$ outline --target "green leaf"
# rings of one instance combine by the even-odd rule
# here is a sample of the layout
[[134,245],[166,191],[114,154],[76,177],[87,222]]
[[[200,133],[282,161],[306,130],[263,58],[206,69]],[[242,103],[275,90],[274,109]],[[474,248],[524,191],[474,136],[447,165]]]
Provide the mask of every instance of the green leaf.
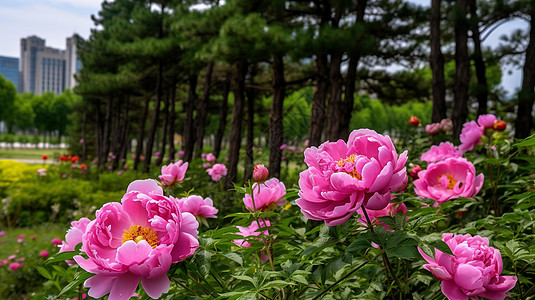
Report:
[[450,248],[444,241],[440,240],[436,240],[428,243],[432,248],[435,248],[445,253],[450,255],[454,255],[451,250]]
[[239,280],[246,281],[247,281],[253,284],[253,286],[257,287],[257,281],[253,278],[249,276],[243,275],[234,275],[233,277]]
[[199,250],[201,251],[196,252],[194,259],[200,272],[203,276],[206,276],[209,272],[210,270],[212,253],[208,251],[204,250]]
[[88,279],[95,275],[95,274],[90,273],[82,269],[80,271],[75,274],[75,276],[74,280],[64,287],[58,296],[60,297],[65,294],[68,293],[76,288]]
[[47,269],[42,266],[37,265],[35,267],[42,276],[49,280],[53,280],[53,277]]
[[73,251],[68,251],[64,252],[61,252],[54,255],[47,259],[44,263],[46,265],[50,264],[55,262],[68,260],[72,260],[74,256],[79,254],[79,252]]
[[346,248],[346,252],[350,252],[350,253],[359,251],[371,247],[371,242],[366,239],[360,238],[358,238],[358,239],[354,241]]
[[243,258],[238,254],[234,252],[224,252],[226,253],[222,253],[222,255],[231,260],[235,262],[241,266],[243,266]]
[[293,283],[281,280],[272,280],[274,281],[270,281],[266,284],[261,287],[261,289],[277,288],[284,287],[290,285],[296,285]]
[[513,145],[513,146],[518,147],[528,147],[535,146],[535,135],[530,135],[532,136],[528,137],[522,141]]

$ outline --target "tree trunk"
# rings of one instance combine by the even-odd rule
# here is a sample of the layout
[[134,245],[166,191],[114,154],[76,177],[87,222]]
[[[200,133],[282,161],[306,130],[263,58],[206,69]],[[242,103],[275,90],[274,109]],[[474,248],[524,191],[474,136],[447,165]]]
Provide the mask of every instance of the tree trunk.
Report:
[[435,123],[439,122],[446,117],[447,113],[445,98],[444,60],[444,57],[442,53],[440,40],[441,36],[440,24],[441,12],[441,0],[432,0],[431,4],[430,19],[430,46],[431,50],[430,59],[430,64],[432,72],[432,98],[433,104],[431,121]]
[[530,15],[531,19],[530,23],[531,27],[530,32],[530,38],[526,52],[525,62],[523,68],[522,88],[518,96],[518,104],[517,117],[515,125],[515,138],[523,139],[531,135],[530,134],[532,125],[532,109],[534,102],[535,92],[534,94],[535,80],[535,4],[531,4],[530,11]]
[[342,53],[336,53],[331,55],[331,59],[329,71],[330,91],[330,95],[328,104],[327,109],[327,114],[326,118],[327,124],[325,134],[325,139],[333,142],[342,137],[338,136],[340,128],[340,122],[342,118],[341,104],[342,86],[342,77],[340,69],[340,66],[342,58]]
[[145,100],[145,104],[142,112],[141,119],[139,125],[139,132],[138,137],[135,154],[134,160],[133,167],[134,170],[138,170],[138,166],[140,161],[143,149],[143,144],[145,136],[145,124],[147,119],[150,101],[150,97],[147,96]]
[[453,138],[458,139],[461,133],[462,127],[466,120],[468,113],[468,96],[469,74],[469,57],[467,44],[468,36],[467,31],[468,31],[466,19],[467,7],[467,0],[456,0],[455,35],[456,47],[455,58],[455,62],[456,68],[455,73],[454,96],[454,100],[452,117],[453,125]]
[[183,143],[183,147],[184,155],[182,159],[188,162],[192,160],[193,151],[195,142],[194,117],[193,116],[195,103],[197,99],[196,88],[198,79],[197,74],[189,73],[189,82],[188,97],[186,107],[186,117],[184,126]]
[[124,103],[121,116],[120,117],[119,129],[118,136],[116,143],[117,147],[114,151],[115,159],[113,169],[115,170],[119,166],[122,159],[125,159],[123,166],[126,162],[126,158],[125,160],[128,141],[129,113],[129,96],[127,93],[124,97]]
[[476,0],[470,0],[469,5],[471,18],[470,29],[472,33],[472,40],[474,44],[474,48],[473,59],[474,62],[477,80],[477,84],[475,92],[478,103],[478,115],[488,114],[487,113],[488,87],[487,83],[486,74],[486,66],[483,57],[481,49],[481,44],[479,26],[479,18],[477,14]]
[[96,141],[96,154],[97,166],[99,170],[103,164],[101,160],[102,159],[103,145],[103,131],[104,123],[102,119],[102,115],[100,107],[100,101],[101,100],[97,99],[95,105],[96,123],[95,121]]
[[164,111],[164,121],[162,127],[162,136],[160,150],[160,155],[156,158],[155,165],[159,166],[161,165],[164,158],[165,154],[166,145],[168,141],[167,136],[170,110],[169,105],[170,101],[168,92],[167,94],[166,92],[165,99],[165,103],[164,101],[165,106]]
[[231,75],[227,74],[224,84],[223,88],[222,97],[223,97],[220,111],[219,124],[217,132],[215,137],[214,144],[214,156],[219,157],[221,150],[221,146],[226,126],[227,121],[228,103],[228,97],[230,90],[230,76]]
[[[350,121],[352,116],[354,105],[355,86],[357,78],[357,69],[361,54],[360,54],[357,49],[356,53],[351,54],[349,60],[345,84],[345,89],[344,100],[341,106],[342,113],[340,122],[340,126],[338,134],[339,137],[346,139],[348,138],[350,129]],[[357,2],[356,22],[360,23],[364,23],[364,17],[367,4],[367,0]]]
[[87,110],[86,112],[85,108],[82,114],[81,134],[81,139],[83,142],[82,144],[81,142],[82,152],[81,162],[86,162],[87,158],[87,150],[86,143],[87,145],[86,134],[87,114]]
[[[254,146],[254,115],[255,111],[254,104],[257,92],[254,89],[250,88],[246,90],[247,100],[247,128],[246,147],[245,151],[246,155],[244,167],[244,183],[248,181],[252,177],[252,173],[254,165],[253,144]],[[254,85],[254,78],[257,73],[257,66],[253,64],[250,73],[250,81],[251,85]]]
[[309,134],[309,146],[318,146],[322,141],[322,132],[324,127],[325,117],[325,103],[328,87],[328,79],[326,75],[328,72],[328,63],[326,54],[319,54],[316,59],[316,79],[314,96],[313,96],[311,112]]
[[112,117],[111,119],[112,105],[113,99],[110,97],[107,102],[106,109],[106,111],[104,123],[103,144],[103,151],[101,154],[102,156],[100,161],[102,162],[102,167],[107,162],[107,158],[110,151],[110,136]]
[[225,182],[225,189],[233,189],[233,183],[237,178],[237,167],[239,159],[239,153],[241,146],[241,132],[243,117],[245,83],[245,79],[247,72],[247,64],[244,60],[237,62],[235,72],[233,78],[233,91],[234,97],[233,116],[231,128],[229,145],[230,144],[228,156],[229,157],[228,170]]
[[279,178],[281,171],[281,164],[282,152],[280,148],[283,142],[283,103],[286,91],[286,84],[284,74],[284,63],[282,55],[273,55],[272,74],[272,84],[273,96],[271,105],[270,120],[269,143],[270,152],[269,161],[269,171],[271,176]]
[[160,107],[161,102],[162,98],[163,70],[163,63],[159,60],[158,67],[157,84],[156,91],[157,95],[155,103],[154,111],[150,129],[145,151],[145,158],[143,166],[142,172],[147,173],[150,171],[150,166],[152,155],[155,137],[156,137],[156,133],[158,126]]
[[173,84],[168,92],[169,93],[171,94],[170,105],[169,121],[168,125],[169,149],[169,158],[168,163],[170,163],[174,162],[175,158],[176,150],[174,144],[175,124],[176,116],[175,112],[176,90],[176,86],[177,85]]
[[207,66],[203,86],[203,95],[198,103],[197,107],[196,124],[197,122],[196,131],[197,136],[196,141],[196,157],[200,157],[203,150],[203,146],[206,120],[207,114],[207,110],[210,98],[210,92],[211,80],[214,66],[213,62],[209,62]]

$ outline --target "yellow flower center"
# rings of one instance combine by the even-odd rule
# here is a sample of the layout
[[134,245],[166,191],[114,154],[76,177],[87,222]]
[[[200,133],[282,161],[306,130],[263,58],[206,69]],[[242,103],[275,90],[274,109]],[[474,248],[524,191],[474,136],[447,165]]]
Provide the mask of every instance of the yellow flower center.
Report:
[[122,237],[122,243],[125,243],[127,241],[132,240],[137,243],[142,240],[146,240],[149,245],[153,248],[157,248],[158,240],[157,233],[149,227],[145,227],[138,225],[131,225],[129,229],[124,231]]
[[444,176],[447,178],[448,182],[447,189],[453,189],[457,183],[457,182],[453,177],[451,174],[444,174],[444,175],[438,178],[439,183]]
[[[356,154],[353,154],[351,155],[345,159],[339,159],[341,160],[337,162],[338,167],[343,167],[346,162],[350,163],[354,163],[355,161]],[[346,173],[359,180],[362,180],[362,176],[358,173],[356,169],[354,169],[350,172],[345,171],[347,172]]]

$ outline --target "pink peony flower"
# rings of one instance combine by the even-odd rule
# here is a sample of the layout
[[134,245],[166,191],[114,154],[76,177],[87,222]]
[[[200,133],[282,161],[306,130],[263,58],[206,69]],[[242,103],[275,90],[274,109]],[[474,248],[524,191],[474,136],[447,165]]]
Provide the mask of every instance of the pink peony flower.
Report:
[[201,156],[201,158],[205,159],[207,154],[206,153],[202,153]]
[[158,298],[170,289],[170,281],[166,274],[170,267],[171,263],[182,261],[194,253],[198,247],[197,234],[198,224],[194,216],[189,213],[180,213],[176,202],[163,195],[163,191],[156,180],[136,180],[130,184],[120,203],[112,202],[105,205],[97,211],[95,220],[89,223],[82,237],[82,250],[88,255],[87,259],[79,255],[74,257],[75,261],[85,270],[96,275],[86,280],[84,286],[90,288],[88,293],[90,297],[99,298],[109,293],[109,300],[128,299],[132,296],[140,281],[146,293],[152,298]]
[[8,256],[8,260],[12,260],[16,258],[17,256],[15,254],[11,254],[13,255]]
[[4,236],[5,235],[5,231],[0,231],[0,236]]
[[492,129],[496,120],[496,116],[495,116],[491,114],[488,114],[484,115],[480,115],[477,120],[477,123],[484,129]]
[[439,124],[440,124],[440,129],[444,132],[451,132],[453,129],[453,123],[451,119],[447,118],[446,119],[442,119]]
[[[82,237],[85,232],[88,225],[91,221],[90,219],[84,217],[77,221],[71,222],[71,227],[67,232],[65,236],[65,240],[62,244],[59,252],[74,251],[77,245],[82,242]],[[73,265],[75,262],[72,260],[65,260],[69,265]]]
[[180,159],[178,162],[170,164],[166,166],[162,166],[161,172],[162,174],[158,176],[162,185],[169,187],[174,185],[183,181],[186,172],[188,167],[188,162],[183,163]]
[[184,152],[185,151],[181,150],[179,151],[178,152],[179,157],[180,156],[184,156]]
[[254,166],[253,174],[252,176],[254,181],[257,182],[264,182],[269,176],[269,170],[262,164],[258,164]]
[[9,266],[9,268],[12,270],[10,271],[15,271],[23,266],[23,264],[15,262],[13,264],[12,262]]
[[205,163],[201,166],[206,169],[211,167],[212,166],[211,163]]
[[184,198],[179,199],[175,199],[179,208],[182,213],[185,212],[191,213],[192,215],[205,218],[218,218],[215,214],[219,211],[213,205],[212,199],[208,198],[203,199],[201,196],[195,195],[191,195]]
[[9,260],[5,259],[4,260],[0,260],[0,266],[7,265],[9,262]]
[[216,158],[212,153],[208,153],[206,156],[206,161],[212,163],[216,161]]
[[244,205],[252,211],[258,210],[263,211],[269,210],[277,206],[281,206],[285,203],[285,199],[283,197],[286,193],[286,189],[284,183],[280,182],[277,178],[273,178],[262,183],[254,183],[252,188],[254,199],[247,193],[243,199]]
[[391,193],[403,189],[406,185],[408,180],[405,165],[407,158],[407,150],[398,156],[391,139],[368,129],[359,129],[352,132],[349,137],[347,144],[342,140],[335,142],[325,142],[317,148],[311,147],[305,150],[305,162],[309,168],[301,173],[299,183],[300,189],[299,194],[300,198],[296,202],[305,216],[314,220],[324,220],[328,226],[338,225],[346,221],[363,204],[369,209],[379,210],[384,208],[393,197]]
[[57,246],[62,245],[63,243],[63,241],[62,240],[58,238],[55,238],[51,240],[51,243]]
[[34,234],[30,236],[30,239],[33,239],[31,240],[36,239],[37,235]]
[[225,165],[223,164],[214,164],[211,168],[207,170],[207,173],[211,176],[212,180],[217,182],[218,181],[224,176],[227,174],[227,169]]
[[461,144],[458,149],[463,153],[467,151],[471,150],[477,145],[481,144],[480,138],[483,136],[484,132],[483,128],[478,125],[475,121],[471,121],[464,124],[460,137]]
[[287,149],[288,145],[287,147],[287,144],[283,144],[280,146],[280,150],[284,150]]
[[429,198],[436,201],[434,206],[441,204],[448,200],[460,197],[464,197],[468,198],[473,197],[477,194],[483,185],[484,175],[480,174],[476,176],[476,172],[472,163],[463,158],[450,158],[445,160],[429,164],[427,169],[418,173],[419,179],[414,181],[415,189],[415,193],[423,198]]
[[435,259],[426,254],[419,248],[419,252],[428,263],[422,266],[429,271],[438,279],[442,281],[441,289],[444,295],[451,300],[479,299],[478,297],[490,299],[504,299],[507,297],[506,292],[512,289],[515,285],[517,281],[517,276],[500,276],[503,266],[501,255],[497,249],[489,246],[489,240],[477,235],[473,237],[469,234],[463,235],[454,235],[451,233],[444,233],[442,239],[450,248],[454,256],[444,253],[435,248]]
[[432,124],[427,124],[425,127],[425,131],[430,135],[438,135],[436,134],[440,133],[441,129],[440,123],[430,123]]
[[[388,216],[392,217],[401,211],[403,215],[407,213],[407,209],[404,203],[389,203],[386,207],[380,210],[366,210],[371,223],[383,226],[387,231],[392,231],[388,226],[388,225],[376,219],[378,218]],[[367,225],[367,221],[361,207],[357,210],[358,216],[359,214],[358,222]]]
[[45,250],[44,250],[40,252],[40,256],[44,258],[48,257],[49,256],[49,252]]
[[37,169],[37,172],[39,176],[46,176],[47,174],[47,169],[45,168],[39,168],[41,169]]
[[18,243],[22,243],[26,237],[26,235],[24,234],[22,234],[18,236],[16,240]]
[[422,154],[420,160],[430,163],[446,159],[452,157],[461,157],[462,155],[452,143],[448,142],[443,142],[438,146],[434,145],[426,152]]
[[[243,236],[245,238],[255,236],[262,234],[267,236],[269,234],[268,230],[265,230],[261,232],[258,230],[260,229],[259,224],[263,227],[262,228],[271,226],[269,220],[258,219],[258,223],[256,220],[252,222],[250,226],[248,227],[236,226],[239,230],[240,231],[235,234]],[[238,240],[233,240],[234,243],[239,246],[244,247],[249,247],[252,245],[245,239],[236,239]]]

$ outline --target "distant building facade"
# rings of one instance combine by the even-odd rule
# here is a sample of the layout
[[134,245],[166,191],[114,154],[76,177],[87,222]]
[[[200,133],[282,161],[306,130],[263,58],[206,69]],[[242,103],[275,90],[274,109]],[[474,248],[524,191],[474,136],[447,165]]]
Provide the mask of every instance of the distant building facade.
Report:
[[12,57],[0,56],[0,75],[1,75],[9,81],[17,88],[18,88],[19,84],[19,59],[14,57]]
[[67,88],[73,88],[75,85],[74,75],[82,67],[77,58],[76,45],[76,36],[68,38],[66,42],[67,50],[61,50],[45,46],[45,40],[35,36],[31,36],[26,38],[21,39],[21,53],[19,93],[30,92],[38,95],[52,90],[55,94],[60,94]]

